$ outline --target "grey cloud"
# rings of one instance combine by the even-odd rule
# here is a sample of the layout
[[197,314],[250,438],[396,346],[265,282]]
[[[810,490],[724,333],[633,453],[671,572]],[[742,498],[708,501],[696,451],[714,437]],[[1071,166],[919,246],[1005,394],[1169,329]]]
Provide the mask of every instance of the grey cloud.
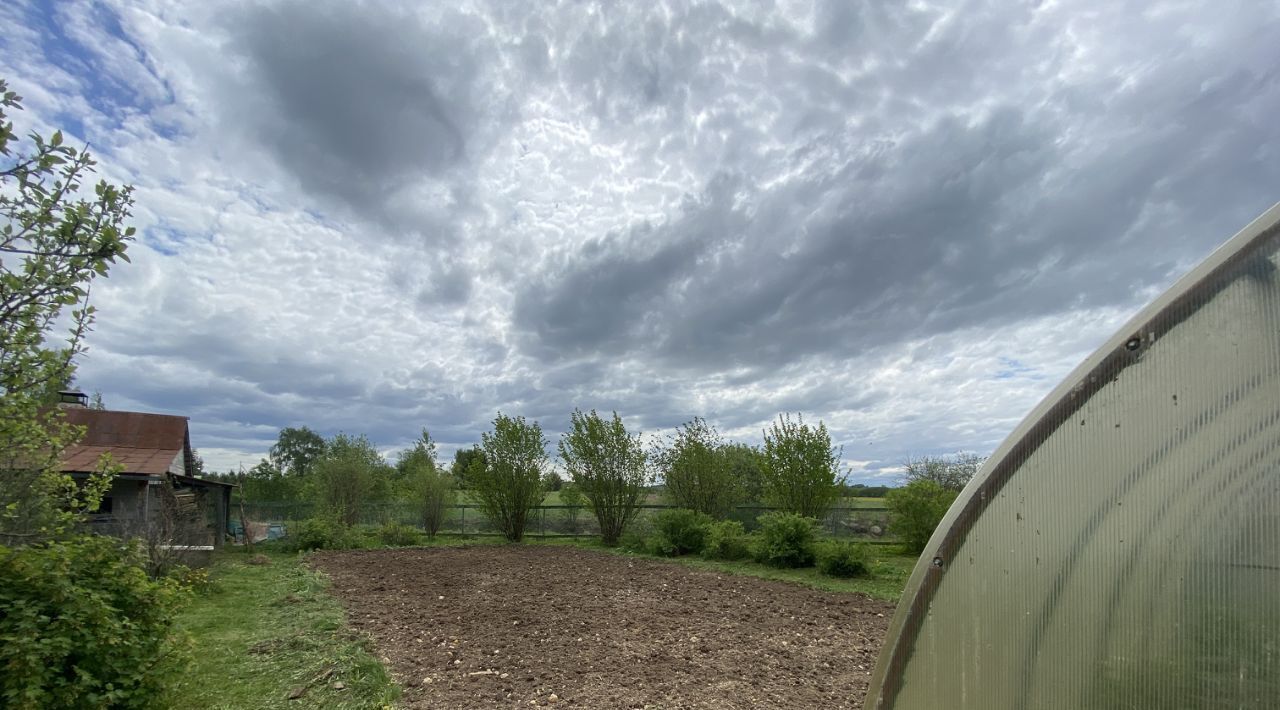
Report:
[[568,255],[539,280],[529,281],[519,293],[513,315],[517,325],[537,337],[527,342],[549,358],[571,357],[574,352],[625,352],[640,342],[651,342],[667,331],[667,320],[677,313],[662,308],[674,290],[699,277],[699,269],[708,267],[717,246],[734,236],[732,225],[743,220],[731,207],[737,178],[723,175],[714,180],[699,198],[687,200],[684,212],[673,222],[657,226],[641,224],[623,233],[611,234],[585,244],[579,251]]
[[601,33],[582,33],[570,49],[565,65],[565,81],[585,97],[602,119],[612,122],[632,123],[651,111],[663,112],[673,119],[683,118],[689,97],[689,83],[702,62],[702,53],[692,36],[675,31],[681,18],[675,18],[670,25],[655,13],[628,23],[616,22]]
[[[137,362],[157,362],[198,367],[205,377],[252,384],[252,388],[265,395],[304,393],[309,397],[333,400],[353,399],[365,395],[366,385],[352,373],[338,370],[318,352],[292,352],[287,348],[274,346],[269,350],[256,339],[232,336],[238,330],[232,319],[209,318],[203,327],[185,329],[173,327],[166,331],[150,330],[156,321],[137,323],[139,331],[118,326],[98,341],[115,354],[135,358]],[[127,370],[117,373],[122,379],[134,374]],[[162,387],[172,387],[175,383],[165,383],[153,393],[159,395]]]
[[[516,322],[536,326],[540,342],[550,356],[558,358],[572,354],[577,346],[606,352],[624,350],[634,342],[652,336],[651,330],[656,324],[646,318],[675,275],[689,269],[689,259],[696,249],[696,244],[669,243],[649,253],[630,253],[623,248],[614,248],[593,259],[588,257],[562,280],[532,286],[520,299],[515,312]],[[637,229],[630,233],[633,239],[643,241],[649,229]]]
[[392,258],[387,273],[388,297],[409,295],[413,306],[423,311],[442,306],[451,306],[465,303],[471,295],[474,277],[467,265],[451,258],[447,254],[424,249],[408,249],[400,252]]
[[274,7],[254,7],[239,14],[230,22],[251,83],[238,119],[247,122],[258,139],[308,190],[340,198],[366,215],[376,215],[391,194],[407,182],[423,177],[444,178],[465,167],[473,156],[472,139],[480,123],[495,120],[481,82],[477,43],[485,38],[484,24],[455,13],[438,25],[426,24],[412,15],[378,4],[316,3],[287,3]]
[[426,285],[418,293],[418,303],[423,306],[430,306],[438,303],[451,304],[456,304],[465,302],[471,294],[472,284],[472,278],[467,268],[460,265],[455,265],[450,268],[438,270]]
[[[963,110],[916,125],[910,109],[893,139],[850,132],[834,114],[806,119],[804,137],[783,162],[748,151],[730,200],[707,199],[657,228],[604,237],[595,247],[549,268],[525,289],[513,317],[530,353],[552,361],[565,353],[643,353],[670,366],[713,371],[727,364],[774,367],[800,358],[852,356],[873,346],[983,324],[996,324],[1084,307],[1130,304],[1141,290],[1166,283],[1179,264],[1194,260],[1273,201],[1280,165],[1264,158],[1280,147],[1280,127],[1264,118],[1280,110],[1276,65],[1248,47],[1171,51],[1168,64],[1122,86],[1104,78],[1085,105],[1068,86],[1031,108],[1009,103],[987,109],[985,118]],[[945,33],[920,57],[908,57],[908,70],[923,61],[949,92],[991,91],[962,65],[948,74],[941,58],[953,53],[982,64],[974,26]],[[997,62],[1003,71],[1025,59],[1008,55]],[[792,171],[799,176],[762,186],[772,177]]]
[[[856,163],[830,178],[809,177],[767,192],[742,179],[722,176],[677,219],[655,230],[639,230],[602,241],[528,291],[515,312],[516,319],[548,351],[562,351],[567,346],[604,351],[646,350],[679,365],[697,362],[716,368],[727,363],[773,365],[826,349],[858,349],[912,332],[967,289],[970,281],[1000,267],[989,231],[996,220],[990,203],[1002,184],[1022,181],[1052,158],[1052,151],[1022,155],[1052,140],[1011,112],[1002,112],[978,127],[967,128],[952,120],[900,147],[888,167]],[[883,182],[899,189],[864,207],[858,196],[884,193]],[[734,200],[749,194],[752,214]]]

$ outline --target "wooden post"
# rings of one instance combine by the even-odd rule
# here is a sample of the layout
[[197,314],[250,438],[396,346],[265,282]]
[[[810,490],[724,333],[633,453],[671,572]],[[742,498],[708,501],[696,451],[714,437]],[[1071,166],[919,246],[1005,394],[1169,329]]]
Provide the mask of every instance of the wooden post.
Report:
[[239,505],[240,520],[244,534],[245,545],[248,552],[253,553],[253,548],[252,533],[248,526],[248,521],[244,506],[244,495],[242,490]]

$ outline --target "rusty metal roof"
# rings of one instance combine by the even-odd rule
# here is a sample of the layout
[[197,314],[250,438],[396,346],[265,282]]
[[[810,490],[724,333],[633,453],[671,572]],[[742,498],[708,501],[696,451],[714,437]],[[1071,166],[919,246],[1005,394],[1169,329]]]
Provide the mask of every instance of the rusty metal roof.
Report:
[[62,469],[69,472],[89,472],[96,469],[99,457],[105,453],[110,453],[115,462],[123,466],[123,472],[159,476],[166,472],[175,459],[183,455],[188,441],[187,418],[179,416],[89,409],[71,408],[62,410],[68,423],[85,427],[85,435],[77,446],[69,447],[64,453]]
[[181,454],[181,450],[141,449],[122,447],[83,446],[69,447],[64,454],[62,470],[68,472],[91,472],[97,469],[98,461],[103,454],[110,453],[114,464],[122,465],[123,472],[158,476],[164,474],[177,457]]

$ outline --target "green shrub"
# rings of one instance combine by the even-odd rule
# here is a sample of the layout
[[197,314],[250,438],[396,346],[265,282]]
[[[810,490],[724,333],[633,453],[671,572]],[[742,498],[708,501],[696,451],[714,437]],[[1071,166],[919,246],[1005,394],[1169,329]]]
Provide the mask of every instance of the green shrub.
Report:
[[764,434],[764,489],[766,502],[787,512],[814,518],[821,518],[842,493],[844,479],[840,475],[840,449],[833,448],[828,431],[821,421],[816,428],[806,424],[801,415],[793,422],[789,415],[783,414]]
[[422,532],[411,526],[393,522],[382,525],[377,531],[377,537],[381,545],[389,547],[403,547],[419,545],[423,544],[423,536]]
[[356,524],[371,502],[378,500],[388,493],[388,482],[392,480],[391,467],[387,465],[378,451],[364,435],[350,436],[340,433],[325,443],[323,453],[312,464],[312,469],[308,476],[310,486],[318,504],[348,526]]
[[[559,445],[559,453],[576,488],[590,503],[590,509],[596,518],[604,546],[617,545],[627,526],[635,517],[646,486],[651,478],[639,434],[629,434],[616,412],[607,420],[593,410],[587,415],[576,409],[571,416],[571,429],[563,435]],[[561,501],[568,500],[562,491]]]
[[732,561],[746,559],[751,556],[751,537],[746,534],[742,523],[737,521],[720,521],[711,524],[707,529],[705,544],[702,551],[702,556],[711,559]]
[[561,504],[566,506],[564,516],[568,526],[568,531],[572,534],[577,534],[579,527],[579,516],[586,499],[578,486],[570,482],[563,485],[560,491]]
[[502,532],[508,541],[520,542],[523,538],[530,512],[542,503],[545,493],[540,479],[549,462],[545,453],[548,443],[538,422],[529,423],[521,416],[513,418],[499,413],[493,423],[493,432],[482,434],[482,458],[473,459],[466,473],[466,479],[479,506],[492,525]]
[[794,568],[810,566],[814,561],[815,520],[792,513],[773,512],[763,515],[758,518],[761,528],[760,535],[754,550],[754,556],[758,562],[777,567]]
[[866,543],[830,540],[819,543],[815,550],[816,564],[821,573],[828,576],[845,578],[870,575],[870,550]]
[[654,554],[653,543],[655,539],[653,518],[647,516],[638,516],[625,530],[618,542],[618,548],[626,552],[649,554]]
[[667,556],[675,556],[698,553],[703,549],[712,518],[706,514],[687,509],[679,508],[661,511],[655,518],[655,552]]
[[742,483],[735,478],[730,459],[725,453],[724,443],[714,426],[696,416],[692,421],[684,423],[667,442],[656,442],[648,458],[661,473],[667,498],[674,505],[704,513],[718,519],[723,519],[732,513],[734,507],[742,498]]
[[172,631],[174,616],[188,591],[173,577],[153,581],[146,575],[144,554],[137,546],[106,537],[84,536],[65,541],[16,549],[0,546],[0,670],[0,707],[13,708],[137,708],[157,705],[168,675],[158,670],[161,658],[174,658],[182,645]]
[[290,524],[288,528],[285,548],[296,551],[304,551],[320,549],[331,550],[355,549],[363,546],[361,537],[357,531],[340,523],[335,517],[319,516]]
[[904,487],[889,491],[885,498],[885,502],[891,513],[890,527],[902,540],[908,552],[912,554],[920,554],[926,546],[932,534],[957,496],[957,492],[950,490],[931,480],[916,480]]

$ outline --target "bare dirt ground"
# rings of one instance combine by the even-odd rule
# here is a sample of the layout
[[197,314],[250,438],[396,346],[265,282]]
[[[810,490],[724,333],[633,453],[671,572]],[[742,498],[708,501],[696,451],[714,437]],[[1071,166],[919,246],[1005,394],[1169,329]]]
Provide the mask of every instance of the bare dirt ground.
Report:
[[892,604],[862,596],[822,592],[789,584],[695,570],[680,565],[567,547],[515,546],[466,547],[315,553],[311,564],[328,574],[353,626],[373,637],[378,652],[405,690],[401,703],[408,708],[473,708],[549,706],[580,708],[860,708],[892,611]]

